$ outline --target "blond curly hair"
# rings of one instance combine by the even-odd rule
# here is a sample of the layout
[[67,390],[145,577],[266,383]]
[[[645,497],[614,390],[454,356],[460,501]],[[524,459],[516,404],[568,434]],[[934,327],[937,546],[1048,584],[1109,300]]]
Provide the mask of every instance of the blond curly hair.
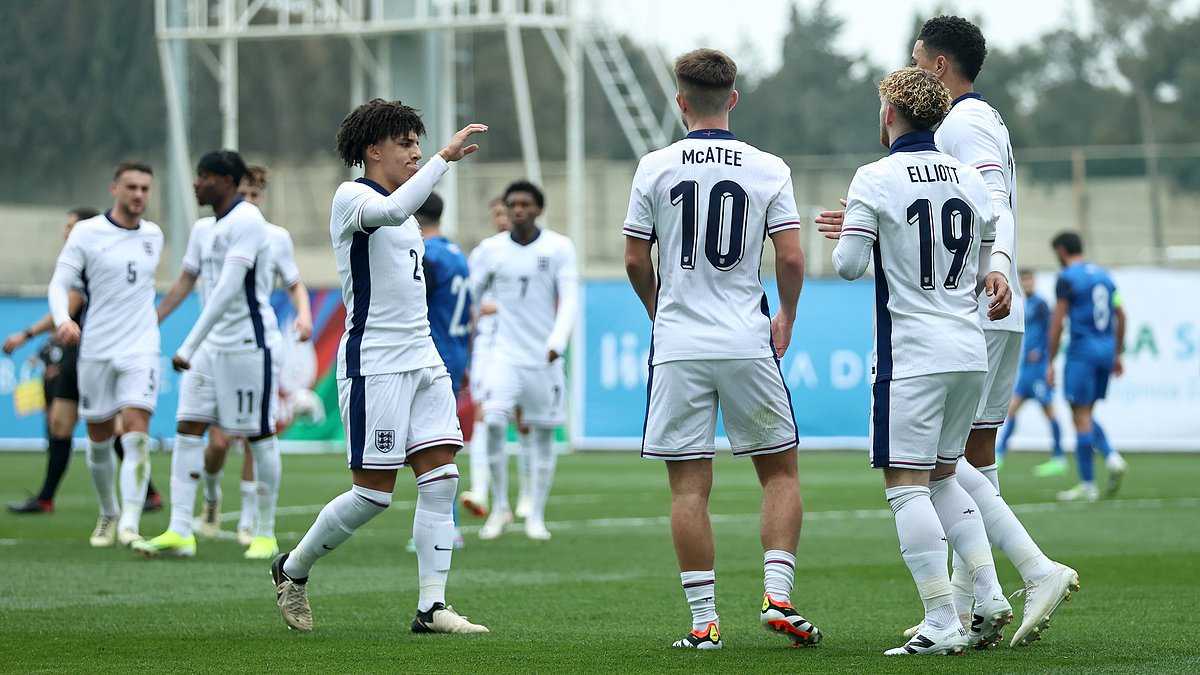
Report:
[[949,111],[951,103],[951,95],[945,85],[933,74],[916,67],[905,67],[891,73],[880,82],[878,89],[881,97],[896,108],[906,119],[919,129],[930,129],[939,124]]

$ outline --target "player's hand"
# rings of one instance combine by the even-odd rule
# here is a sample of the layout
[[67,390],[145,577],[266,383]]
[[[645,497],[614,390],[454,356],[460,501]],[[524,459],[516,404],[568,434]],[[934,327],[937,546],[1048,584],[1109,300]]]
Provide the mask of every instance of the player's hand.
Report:
[[1122,356],[1118,354],[1114,359],[1113,368],[1113,375],[1117,377],[1121,377],[1124,373],[1123,359]]
[[190,369],[190,362],[179,354],[175,354],[172,359],[172,367],[177,372],[182,372]]
[[1008,316],[1011,310],[1012,294],[1011,290],[1004,275],[999,272],[992,272],[987,275],[984,285],[985,292],[991,300],[988,307],[988,318],[992,321],[1000,320]]
[[467,144],[468,138],[477,133],[487,133],[488,125],[472,123],[465,127],[454,135],[451,141],[438,153],[448,162],[457,161],[479,150],[478,144]]
[[11,354],[25,343],[27,339],[24,332],[16,332],[7,337],[3,344],[3,350],[5,354]]
[[[828,239],[835,240],[839,239],[844,220],[844,209],[842,210],[835,210],[823,211],[813,220],[818,226],[818,230]],[[845,199],[838,199],[844,208],[847,204]]]
[[293,324],[293,328],[298,341],[305,342],[311,338],[313,328],[312,323],[310,318],[297,317]]
[[498,308],[496,304],[492,302],[485,302],[480,305],[479,312],[479,316],[487,316],[497,314]]
[[61,345],[68,346],[77,344],[80,338],[80,328],[76,322],[69,319],[57,327],[56,332],[56,339]]
[[771,334],[776,358],[782,358],[789,346],[791,340],[794,322],[794,316],[786,316],[783,312],[779,312],[771,319]]
[[548,362],[552,363],[558,359],[561,355],[554,349],[550,349],[548,352]]
[[1055,385],[1056,376],[1053,364],[1051,363],[1047,368],[1045,378],[1046,384],[1048,389],[1053,389]]

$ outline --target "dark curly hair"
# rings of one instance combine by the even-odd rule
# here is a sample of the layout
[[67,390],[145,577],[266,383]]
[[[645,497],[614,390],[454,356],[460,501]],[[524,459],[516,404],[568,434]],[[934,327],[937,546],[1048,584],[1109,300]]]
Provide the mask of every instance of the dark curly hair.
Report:
[[948,56],[956,65],[961,74],[972,82],[977,78],[987,54],[986,40],[978,27],[966,19],[955,16],[940,16],[926,20],[917,38],[923,41],[925,48]]
[[382,142],[387,139],[402,139],[413,133],[422,137],[426,132],[418,110],[397,101],[387,101],[377,98],[359,106],[344,118],[337,132],[336,143],[338,155],[347,167],[363,166],[364,154],[368,146]]
[[545,196],[541,189],[531,182],[523,179],[515,181],[507,186],[503,194],[505,203],[507,203],[507,199],[511,194],[519,192],[527,193],[532,196],[539,209],[544,209],[545,205]]

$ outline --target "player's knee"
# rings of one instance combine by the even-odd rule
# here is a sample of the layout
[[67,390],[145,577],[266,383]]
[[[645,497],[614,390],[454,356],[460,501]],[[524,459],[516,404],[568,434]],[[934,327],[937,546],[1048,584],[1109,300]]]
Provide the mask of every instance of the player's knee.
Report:
[[193,421],[178,421],[176,428],[177,434],[193,436],[204,436],[207,426],[205,423]]
[[52,438],[68,438],[72,436],[76,421],[75,416],[70,416],[59,413],[56,409],[52,408],[49,423],[49,433]]
[[149,411],[137,408],[126,408],[120,414],[122,427],[126,433],[133,432],[148,432],[149,424],[150,415]]

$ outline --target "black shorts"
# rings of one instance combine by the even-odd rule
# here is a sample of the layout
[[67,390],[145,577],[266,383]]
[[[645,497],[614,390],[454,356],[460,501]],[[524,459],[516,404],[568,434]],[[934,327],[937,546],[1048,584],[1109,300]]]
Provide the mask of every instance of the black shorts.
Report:
[[60,347],[56,345],[49,345],[45,350],[45,359],[48,371],[55,372],[54,376],[44,379],[44,391],[47,402],[55,398],[59,398],[77,402],[80,397],[78,387],[77,367],[78,347]]

